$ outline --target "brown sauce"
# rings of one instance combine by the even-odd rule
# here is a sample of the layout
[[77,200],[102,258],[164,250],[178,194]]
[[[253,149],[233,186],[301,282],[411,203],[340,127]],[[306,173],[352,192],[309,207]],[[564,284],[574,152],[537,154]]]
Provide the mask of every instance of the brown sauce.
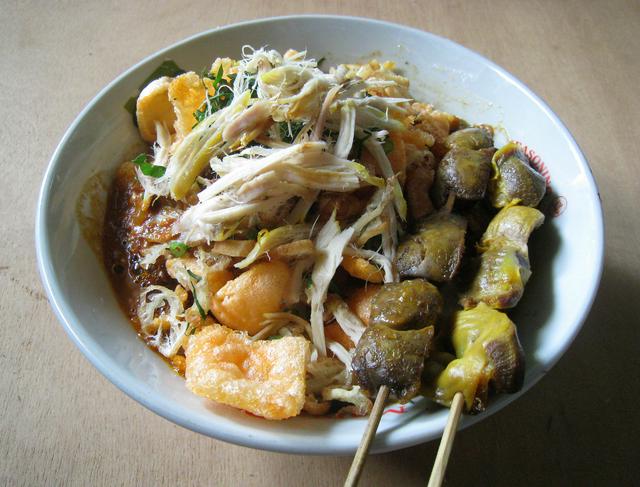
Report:
[[[149,344],[141,332],[137,314],[138,299],[142,288],[151,285],[160,285],[173,288],[178,284],[166,273],[163,256],[146,270],[139,264],[143,256],[142,251],[152,245],[170,241],[173,236],[171,228],[174,219],[157,217],[167,210],[167,203],[166,199],[158,200],[147,209],[143,209],[144,189],[137,180],[134,163],[125,162],[117,170],[109,191],[105,214],[102,241],[102,254],[106,270],[119,304],[137,331],[139,336]],[[177,371],[176,365],[158,353],[166,361]]]

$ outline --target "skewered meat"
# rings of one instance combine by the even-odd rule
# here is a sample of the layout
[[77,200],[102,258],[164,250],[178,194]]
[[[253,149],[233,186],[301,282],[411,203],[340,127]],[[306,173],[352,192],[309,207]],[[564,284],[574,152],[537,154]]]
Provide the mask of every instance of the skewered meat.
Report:
[[480,243],[479,249],[482,253],[480,259],[480,267],[467,293],[463,295],[460,302],[467,310],[482,301],[493,308],[502,309],[514,307],[522,296],[526,284],[531,274],[529,261],[527,241],[532,231],[544,222],[544,215],[537,209],[521,206],[506,207],[496,215],[489,225]]
[[398,330],[417,328],[434,325],[438,316],[442,312],[443,300],[437,288],[422,278],[395,283],[390,283],[383,285],[373,298],[371,304],[370,321],[371,325],[384,325],[390,328]]
[[546,180],[541,174],[531,167],[526,156],[520,147],[514,142],[509,142],[495,153],[492,160],[492,177],[489,187],[489,193],[492,204],[499,209],[512,203],[517,203],[527,206],[535,207],[539,204],[546,192]]
[[444,405],[450,405],[456,392],[463,392],[467,410],[473,413],[482,412],[486,407],[489,387],[498,392],[514,393],[522,387],[524,376],[524,354],[519,342],[515,325],[505,314],[493,309],[481,302],[475,309],[457,312],[454,317],[452,340],[457,358],[449,363],[445,370],[438,377],[434,396],[436,401]]
[[439,212],[429,217],[417,225],[417,232],[399,245],[396,265],[401,277],[422,277],[431,281],[444,282],[451,280],[457,272],[460,266],[464,249],[464,243],[467,224],[466,220],[460,216],[446,212]]
[[428,326],[418,330],[396,330],[380,324],[375,324],[368,327],[357,344],[352,364],[352,368],[361,387],[374,394],[382,384],[389,387],[391,393],[401,402],[406,402],[417,394],[421,385],[421,376],[424,365],[425,356],[428,352],[433,335],[433,326]]
[[489,148],[493,146],[493,135],[489,129],[485,127],[471,127],[459,130],[452,133],[448,136],[445,142],[445,146],[449,149],[456,147],[476,150],[485,148]]
[[486,149],[476,150],[456,146],[446,153],[439,165],[437,170],[434,191],[437,204],[442,205],[450,192],[456,195],[456,199],[478,201],[484,197],[491,171],[491,157],[494,149]]

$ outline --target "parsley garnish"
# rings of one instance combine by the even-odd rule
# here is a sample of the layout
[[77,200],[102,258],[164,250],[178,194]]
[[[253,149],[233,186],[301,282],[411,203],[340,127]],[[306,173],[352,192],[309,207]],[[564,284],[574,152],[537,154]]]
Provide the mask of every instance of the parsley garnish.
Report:
[[188,247],[185,243],[176,241],[171,241],[166,249],[175,257],[181,257],[185,255],[188,249]]
[[193,298],[199,313],[202,319],[206,319],[206,314],[204,310],[198,300],[196,291],[195,287],[192,282],[191,285],[193,296]]
[[149,162],[146,154],[142,153],[137,156],[132,162],[140,167],[142,173],[146,176],[150,176],[156,178],[160,177],[164,175],[166,171],[165,167],[153,164]]
[[289,122],[281,122],[278,124],[279,132],[281,138],[284,142],[288,143],[292,143],[296,138],[304,126],[304,121],[291,121]]

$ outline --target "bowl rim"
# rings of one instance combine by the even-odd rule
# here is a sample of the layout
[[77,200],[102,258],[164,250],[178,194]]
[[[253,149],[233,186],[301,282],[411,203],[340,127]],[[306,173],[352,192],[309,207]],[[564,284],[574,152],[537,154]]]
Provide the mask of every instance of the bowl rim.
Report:
[[[87,113],[120,81],[152,59],[161,57],[171,50],[217,32],[273,22],[304,20],[329,20],[368,23],[373,27],[379,26],[398,29],[433,38],[479,60],[505,81],[517,87],[546,115],[560,133],[565,137],[576,160],[583,168],[590,191],[596,198],[597,217],[593,224],[593,234],[596,251],[596,268],[589,285],[589,296],[583,303],[575,324],[567,339],[550,358],[542,371],[518,392],[501,401],[490,411],[468,421],[462,421],[460,429],[465,428],[485,417],[498,411],[526,392],[544,376],[558,361],[573,342],[583,325],[596,297],[603,270],[604,260],[604,217],[599,190],[592,171],[577,142],[569,130],[544,100],[530,89],[526,84],[486,57],[452,40],[427,31],[401,24],[366,17],[317,14],[302,14],[259,18],[215,27],[192,35],[148,55],[127,69],[102,88],[83,108],[66,130],[48,162],[38,196],[35,226],[35,243],[38,269],[45,292],[57,318],[67,334],[89,362],[112,383],[123,392],[153,412],[178,425],[213,438],[244,446],[278,452],[304,454],[351,454],[357,447],[338,448],[321,444],[313,448],[298,448],[294,445],[256,437],[251,438],[231,430],[216,431],[215,435],[170,406],[170,402],[166,398],[145,394],[131,380],[111,369],[106,362],[108,354],[92,346],[93,339],[77,328],[78,321],[70,310],[60,290],[60,284],[51,264],[51,250],[47,226],[46,208],[54,189],[53,181],[57,169],[61,162],[61,153]],[[414,434],[375,450],[379,452],[399,449],[430,441],[429,434]]]

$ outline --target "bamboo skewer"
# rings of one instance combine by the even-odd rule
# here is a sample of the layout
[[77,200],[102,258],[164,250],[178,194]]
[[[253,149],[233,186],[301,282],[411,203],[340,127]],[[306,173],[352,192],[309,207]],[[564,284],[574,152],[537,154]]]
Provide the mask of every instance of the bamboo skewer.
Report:
[[452,401],[448,418],[440,443],[429,481],[428,487],[440,487],[443,481],[448,461],[453,445],[458,424],[464,403],[464,397],[461,392],[457,392]]
[[382,385],[379,390],[377,395],[365,430],[362,439],[354,457],[353,461],[343,487],[355,487],[358,483],[365,462],[367,457],[370,446],[374,437],[383,412],[385,403],[389,395],[389,390],[387,386]]

